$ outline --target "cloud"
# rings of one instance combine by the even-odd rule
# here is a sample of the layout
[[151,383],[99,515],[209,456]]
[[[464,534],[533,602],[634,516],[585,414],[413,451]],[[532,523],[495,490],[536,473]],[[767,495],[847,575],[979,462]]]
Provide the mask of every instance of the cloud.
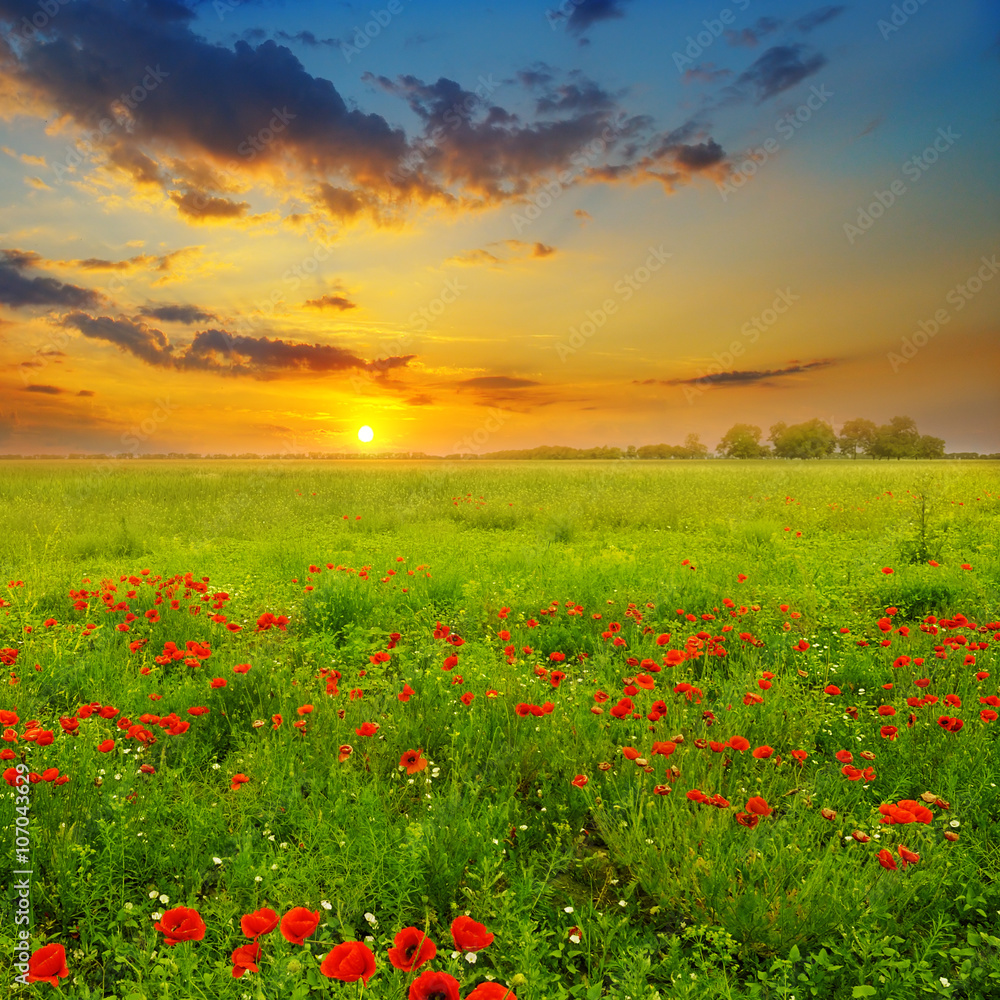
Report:
[[37,384],[32,384],[24,387],[22,391],[50,395],[58,395],[68,391],[64,389],[53,385]]
[[171,322],[191,325],[196,323],[209,322],[217,318],[214,314],[196,306],[181,304],[165,304],[157,306],[148,306],[140,308],[139,312],[143,316],[165,322]]
[[754,384],[767,384],[770,379],[785,377],[827,367],[836,364],[835,359],[822,359],[805,363],[792,363],[781,369],[765,370],[737,370],[683,379],[658,380],[656,379],[634,380],[632,384],[648,385],[652,384],[669,385],[690,385],[694,386],[705,385],[730,386]]
[[169,193],[170,200],[177,206],[179,213],[190,221],[199,222],[240,219],[246,215],[250,207],[248,202],[236,202],[224,197],[214,197],[203,191],[189,190],[183,192],[173,191]]
[[77,312],[63,317],[62,325],[76,329],[87,338],[104,341],[152,366],[183,371],[199,370],[223,375],[271,378],[284,374],[305,373],[326,374],[357,369],[376,371],[384,378],[392,370],[406,366],[416,355],[392,356],[370,362],[341,348],[327,344],[314,344],[235,334],[219,329],[198,331],[189,345],[180,350],[171,343],[163,332],[139,320],[126,317],[92,316]]
[[122,352],[131,354],[150,365],[162,367],[171,367],[175,360],[167,337],[160,331],[141,322],[123,317],[113,318],[109,316],[94,317],[82,312],[74,312],[63,317],[62,325],[76,329],[87,339],[103,340],[116,346]]
[[715,63],[706,63],[701,65],[697,65],[685,71],[682,77],[682,83],[689,84],[694,82],[707,83],[715,83],[732,75],[732,71],[724,68],[715,70]]
[[14,308],[34,306],[81,308],[91,308],[103,301],[103,296],[91,289],[64,283],[49,277],[27,277],[21,272],[39,264],[42,259],[34,252],[13,249],[0,251],[0,302]]
[[95,391],[92,390],[82,389],[75,394],[79,397],[92,397],[96,395]]
[[[429,84],[413,76],[362,78],[407,101],[422,123],[412,136],[383,117],[349,104],[331,81],[311,74],[289,48],[270,38],[254,45],[242,38],[229,47],[211,42],[193,31],[194,12],[172,0],[73,0],[49,20],[44,32],[0,48],[0,89],[20,96],[20,111],[45,120],[56,118],[69,129],[94,131],[104,119],[117,123],[96,150],[96,161],[142,187],[159,188],[183,220],[191,224],[243,222],[251,211],[242,193],[262,179],[284,189],[299,184],[320,211],[338,220],[365,218],[379,225],[395,221],[412,207],[431,203],[458,211],[521,200],[574,165],[581,152],[602,144],[583,169],[576,167],[574,183],[634,183],[657,180],[668,189],[694,175],[669,163],[652,163],[649,147],[658,145],[649,116],[625,114],[616,97],[575,71],[559,81],[546,67],[524,70],[519,83],[531,90],[537,104],[530,119],[493,101],[501,82],[485,76],[471,90],[443,77]],[[575,4],[566,24],[575,35],[601,21],[623,17],[626,0],[585,0]],[[37,9],[27,0],[0,0],[0,22],[12,24]],[[301,31],[287,37],[305,45],[329,41]],[[510,107],[521,107],[521,95],[513,94]],[[143,93],[139,104],[128,95]]]
[[517,389],[540,385],[541,383],[528,379],[506,376],[480,376],[463,380],[458,383],[460,387],[486,390],[505,389]]
[[594,24],[605,20],[620,19],[625,16],[623,5],[628,0],[573,0],[573,9],[568,18],[561,11],[548,15],[553,25],[556,21],[565,19],[567,28],[571,34],[580,35]]
[[297,42],[308,47],[317,47],[321,46],[334,47],[339,47],[342,42],[338,39],[334,38],[320,39],[312,32],[305,29],[294,34],[290,34],[284,30],[280,30],[275,33],[275,38],[285,41]]
[[23,154],[6,146],[1,146],[0,151],[10,157],[18,160],[27,165],[46,167],[46,162],[45,157],[28,154]]
[[448,259],[451,262],[463,264],[479,265],[483,264],[496,267],[518,259],[540,259],[548,257],[558,252],[555,247],[539,242],[529,242],[516,239],[507,239],[487,244],[490,249],[479,248],[463,252]]
[[742,85],[748,84],[755,90],[758,104],[797,84],[820,69],[827,61],[824,55],[818,53],[803,58],[804,46],[800,45],[776,46],[769,49],[746,71],[739,77],[737,83]]
[[756,47],[761,39],[777,30],[781,25],[781,21],[771,17],[759,17],[752,28],[745,28],[740,31],[728,30],[723,33],[728,44],[733,47]]
[[584,225],[589,222],[593,221],[592,215],[584,209],[575,209],[573,215],[581,220],[581,225]]
[[797,19],[793,23],[798,30],[804,34],[808,33],[838,16],[847,8],[843,5],[828,5],[817,9]]
[[358,306],[343,294],[326,294],[318,298],[305,301],[304,306],[308,308],[319,309],[321,310],[331,308],[343,311],[350,310]]
[[421,406],[432,405],[435,401],[431,395],[424,393],[418,393],[418,394],[408,397],[405,401],[407,405],[414,406]]

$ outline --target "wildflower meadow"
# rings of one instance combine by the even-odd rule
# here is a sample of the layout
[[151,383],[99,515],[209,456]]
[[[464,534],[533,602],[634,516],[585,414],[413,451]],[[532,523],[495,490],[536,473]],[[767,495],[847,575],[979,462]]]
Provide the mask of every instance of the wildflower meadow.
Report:
[[0,924],[1,995],[142,1000],[303,1000],[322,997],[427,1000],[594,1000],[601,999],[1000,997],[1000,469],[992,462],[755,461],[563,462],[56,461],[6,462],[0,469],[0,611],[3,918]]

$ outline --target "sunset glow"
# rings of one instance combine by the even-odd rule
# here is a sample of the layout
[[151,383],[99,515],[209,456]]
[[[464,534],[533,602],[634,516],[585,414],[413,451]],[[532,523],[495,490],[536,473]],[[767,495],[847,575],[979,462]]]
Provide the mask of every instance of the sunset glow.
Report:
[[578,0],[553,7],[519,0],[494,8],[433,2],[362,6],[149,0],[82,0],[56,5],[0,0],[0,392],[0,454],[351,452],[361,406],[387,452],[479,453],[557,443],[581,447],[679,443],[692,433],[712,448],[732,424],[870,419],[880,424],[902,413],[955,450],[1000,451],[998,301],[996,164],[1000,10],[986,3],[830,6],[789,0],[671,5],[645,0]]

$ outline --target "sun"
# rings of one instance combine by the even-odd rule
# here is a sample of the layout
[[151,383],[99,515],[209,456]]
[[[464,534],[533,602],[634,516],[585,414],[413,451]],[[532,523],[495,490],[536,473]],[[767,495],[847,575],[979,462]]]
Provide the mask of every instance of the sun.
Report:
[[357,434],[359,441],[366,443],[368,443],[372,441],[374,437],[374,432],[370,426],[365,425],[360,428]]

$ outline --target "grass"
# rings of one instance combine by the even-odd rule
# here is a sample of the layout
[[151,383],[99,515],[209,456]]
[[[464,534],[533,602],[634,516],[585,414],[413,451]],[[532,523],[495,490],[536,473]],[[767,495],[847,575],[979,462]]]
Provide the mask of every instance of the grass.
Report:
[[[427,967],[456,977],[463,997],[490,980],[524,998],[993,996],[1000,990],[1000,827],[996,644],[1000,635],[996,463],[607,462],[549,463],[69,462],[5,463],[0,476],[1,642],[7,669],[5,763],[47,778],[5,791],[0,817],[7,899],[0,935],[0,985],[45,993],[52,985],[15,986],[17,933],[30,929],[30,949],[60,943],[67,953],[62,995],[130,1000],[355,996],[360,985],[326,977],[319,963],[340,942],[367,941],[379,968],[363,992],[375,998],[403,998]],[[244,913],[301,907],[319,918],[301,946],[274,931],[262,937],[259,973],[231,974]],[[439,950],[431,964],[411,973],[392,968],[386,951],[401,928],[424,930]],[[198,910],[205,937],[168,946],[155,923],[177,906]],[[451,943],[451,921],[466,913],[495,935],[473,960]],[[881,823],[880,805],[918,801],[929,822]],[[419,749],[427,767],[408,773],[400,758]],[[166,642],[197,645],[176,660],[163,655]],[[16,860],[26,817],[31,863]],[[26,912],[15,885],[29,868]],[[920,859],[903,865],[900,846]]]

